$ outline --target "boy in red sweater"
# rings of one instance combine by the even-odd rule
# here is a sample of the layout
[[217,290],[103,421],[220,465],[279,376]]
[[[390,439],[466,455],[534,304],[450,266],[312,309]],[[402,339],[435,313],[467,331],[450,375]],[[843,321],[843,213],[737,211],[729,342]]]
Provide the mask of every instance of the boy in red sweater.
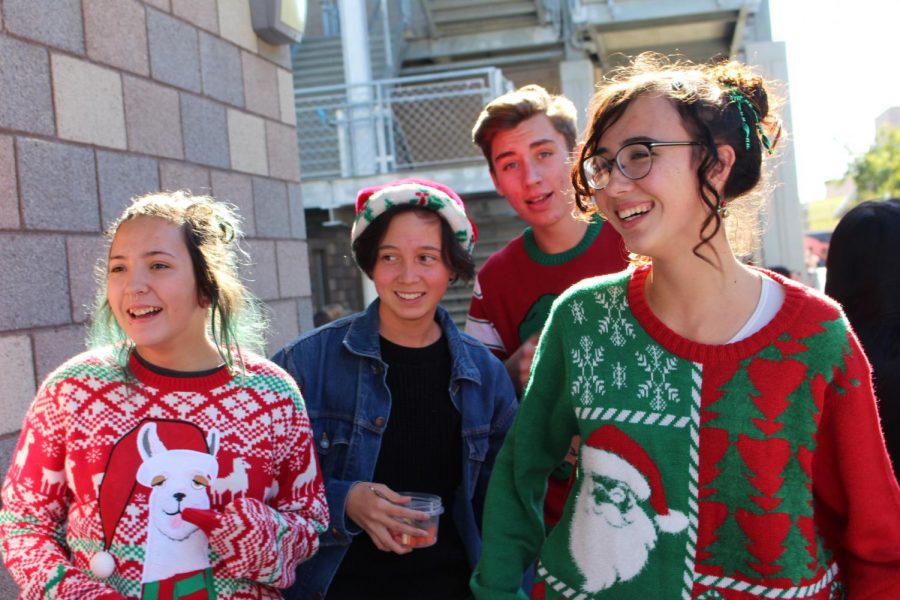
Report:
[[[527,382],[537,340],[555,298],[570,286],[587,277],[619,271],[627,266],[625,251],[619,233],[599,219],[590,222],[573,218],[574,192],[569,178],[570,158],[576,144],[576,111],[572,102],[564,96],[552,95],[539,85],[528,85],[493,100],[483,109],[473,129],[473,140],[483,151],[496,189],[528,226],[523,233],[512,240],[488,259],[477,275],[465,330],[490,348],[505,364],[520,396]],[[568,459],[550,478],[545,517],[548,527],[558,522],[571,483],[571,461],[578,444],[577,438],[572,440]]]

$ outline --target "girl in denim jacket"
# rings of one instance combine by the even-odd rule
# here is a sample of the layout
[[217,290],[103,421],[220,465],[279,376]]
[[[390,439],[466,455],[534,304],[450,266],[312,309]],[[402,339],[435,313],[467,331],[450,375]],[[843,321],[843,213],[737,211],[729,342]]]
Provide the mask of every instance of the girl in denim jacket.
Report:
[[[404,598],[457,599],[469,597],[468,578],[480,554],[481,513],[487,482],[494,459],[517,408],[513,387],[502,364],[480,343],[459,331],[440,303],[451,281],[472,279],[475,267],[470,254],[478,233],[457,194],[443,184],[411,178],[360,191],[357,201],[357,216],[351,234],[355,261],[373,282],[379,297],[364,312],[340,319],[293,340],[272,358],[296,379],[304,395],[312,422],[332,518],[318,555],[298,568],[298,581],[284,596],[289,599],[312,598]],[[427,514],[409,508],[409,492],[438,495],[444,504],[437,533],[423,526]]]

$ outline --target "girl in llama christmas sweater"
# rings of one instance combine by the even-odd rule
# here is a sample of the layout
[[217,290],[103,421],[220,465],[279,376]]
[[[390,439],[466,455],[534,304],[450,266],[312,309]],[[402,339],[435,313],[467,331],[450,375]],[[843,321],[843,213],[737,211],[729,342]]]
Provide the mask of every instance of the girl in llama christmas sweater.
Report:
[[[769,272],[740,265],[725,234],[746,194],[758,185],[762,155],[777,143],[781,129],[770,110],[764,81],[736,62],[707,68],[644,54],[596,93],[587,140],[572,174],[582,214],[601,213],[622,235],[628,249],[643,258],[631,272],[586,280],[567,291],[554,305],[537,350],[532,375],[516,421],[497,459],[485,508],[483,556],[470,582],[477,598],[506,599],[525,597],[518,588],[523,572],[535,559],[550,598],[718,598],[900,598],[900,493],[885,451],[867,361],[839,307],[818,293]],[[546,538],[540,514],[547,474],[557,465],[573,434],[581,436],[576,482],[560,522]]]
[[276,599],[293,580],[296,564],[316,552],[319,534],[328,526],[328,512],[307,416],[294,381],[272,362],[240,348],[254,343],[254,331],[246,327],[260,322],[250,295],[237,278],[236,215],[213,199],[179,193],[150,195],[137,199],[114,226],[103,292],[93,323],[96,340],[105,343],[66,362],[46,379],[27,413],[16,453],[2,490],[0,534],[4,559],[24,598],[94,599],[149,598],[191,598]]

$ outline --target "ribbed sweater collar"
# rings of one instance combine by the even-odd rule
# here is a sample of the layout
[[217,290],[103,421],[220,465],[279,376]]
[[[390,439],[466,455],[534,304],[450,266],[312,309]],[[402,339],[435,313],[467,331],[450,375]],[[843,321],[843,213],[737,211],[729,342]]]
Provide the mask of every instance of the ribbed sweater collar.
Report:
[[131,353],[128,360],[128,368],[138,381],[145,385],[161,390],[184,391],[203,393],[221,386],[229,382],[234,377],[228,368],[223,368],[210,375],[195,377],[174,377],[154,372],[146,367]]
[[774,342],[781,333],[790,328],[807,301],[811,291],[805,286],[768,272],[767,276],[771,277],[785,288],[785,299],[781,308],[772,320],[757,332],[749,337],[732,344],[712,345],[695,342],[681,336],[667,326],[653,314],[646,300],[645,287],[646,281],[652,269],[650,264],[635,269],[628,283],[628,302],[635,317],[639,323],[653,339],[669,352],[693,362],[704,363],[714,361],[738,361],[755,354]]

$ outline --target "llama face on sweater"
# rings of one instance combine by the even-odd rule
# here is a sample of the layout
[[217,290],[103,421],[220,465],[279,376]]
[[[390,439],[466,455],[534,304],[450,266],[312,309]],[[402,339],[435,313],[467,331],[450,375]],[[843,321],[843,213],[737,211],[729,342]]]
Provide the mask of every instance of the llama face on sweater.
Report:
[[186,508],[206,509],[210,507],[209,487],[218,474],[218,464],[215,457],[218,436],[215,431],[210,432],[207,441],[209,453],[195,450],[166,448],[158,436],[155,423],[146,423],[138,434],[138,448],[143,461],[137,472],[137,481],[150,488],[148,533],[146,553],[142,581],[149,582],[166,579],[175,575],[208,568],[208,540],[204,532],[195,525],[184,520],[180,514]]

